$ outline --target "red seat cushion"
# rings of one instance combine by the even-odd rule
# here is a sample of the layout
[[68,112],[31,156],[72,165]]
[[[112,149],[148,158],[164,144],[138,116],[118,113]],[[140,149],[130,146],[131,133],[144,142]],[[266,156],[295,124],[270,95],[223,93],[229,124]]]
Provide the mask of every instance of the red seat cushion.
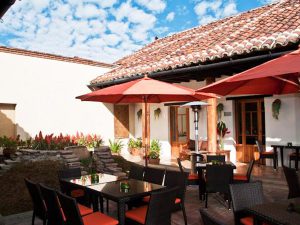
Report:
[[264,155],[273,155],[275,153],[271,151],[269,152],[262,152],[259,154]]
[[244,225],[253,225],[253,217],[247,217],[240,219],[240,222]]
[[[240,219],[241,224],[246,225],[253,225],[254,223],[253,217],[249,216],[250,217],[247,217]],[[269,225],[267,223],[263,222],[262,225]]]
[[77,204],[80,212],[81,216],[83,216],[93,213],[93,210],[90,208],[80,204]]
[[[143,201],[147,203],[150,201],[150,196],[147,196],[143,198]],[[176,204],[180,203],[181,201],[181,199],[180,198],[176,198],[175,203]]]
[[82,218],[84,225],[117,225],[119,223],[118,220],[115,219],[111,217],[106,215],[99,212],[95,212],[95,213],[90,214],[83,217]]
[[71,197],[75,198],[82,197],[86,194],[85,193],[83,189],[74,189],[76,190],[72,190],[70,194],[71,194]]
[[248,179],[246,175],[238,174],[234,174],[234,175],[233,179],[236,180],[243,181],[247,181]]
[[143,206],[141,207],[140,207],[127,211],[125,214],[126,217],[137,222],[141,224],[145,224],[146,216],[148,207],[147,206]]
[[189,174],[188,176],[188,180],[198,180],[198,174]]

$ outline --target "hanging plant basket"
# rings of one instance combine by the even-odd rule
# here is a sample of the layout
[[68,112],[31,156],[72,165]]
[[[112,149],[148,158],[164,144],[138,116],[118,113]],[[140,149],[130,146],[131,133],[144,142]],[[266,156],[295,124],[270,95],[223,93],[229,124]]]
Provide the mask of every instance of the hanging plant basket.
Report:
[[223,103],[219,103],[217,106],[217,111],[219,120],[221,120],[222,112],[224,110],[224,106]]
[[158,119],[161,113],[161,109],[159,108],[158,108],[154,110],[154,118],[157,119]]
[[142,110],[141,108],[138,112],[137,110],[137,114],[138,120],[140,120],[142,116]]
[[277,99],[273,101],[272,106],[272,114],[273,118],[277,119],[278,121],[279,117],[279,114],[281,106],[281,100],[279,99]]

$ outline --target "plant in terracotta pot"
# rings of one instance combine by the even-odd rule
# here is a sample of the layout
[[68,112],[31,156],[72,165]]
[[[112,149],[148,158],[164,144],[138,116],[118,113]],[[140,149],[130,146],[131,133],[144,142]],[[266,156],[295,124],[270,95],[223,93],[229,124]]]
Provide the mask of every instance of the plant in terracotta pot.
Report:
[[223,121],[219,121],[217,125],[217,133],[219,137],[220,150],[224,150],[224,139],[225,135],[230,133],[229,129],[227,128],[225,123]]
[[128,149],[131,154],[135,156],[136,156],[140,155],[140,151],[142,147],[142,140],[141,138],[137,138],[136,141],[134,138],[130,138],[128,142]]
[[109,146],[111,150],[112,153],[118,155],[119,155],[121,151],[124,146],[123,142],[121,140],[117,140],[117,139],[113,141],[111,140],[109,140]]
[[3,149],[3,153],[4,157],[9,158],[11,158],[11,155],[15,153],[17,149],[18,143],[18,139],[19,138],[15,139],[11,137],[9,138],[5,136],[1,137],[0,138],[0,144]]
[[151,141],[149,155],[148,153],[149,163],[152,164],[159,164],[160,160],[160,158],[161,144],[159,141],[160,140],[153,140]]

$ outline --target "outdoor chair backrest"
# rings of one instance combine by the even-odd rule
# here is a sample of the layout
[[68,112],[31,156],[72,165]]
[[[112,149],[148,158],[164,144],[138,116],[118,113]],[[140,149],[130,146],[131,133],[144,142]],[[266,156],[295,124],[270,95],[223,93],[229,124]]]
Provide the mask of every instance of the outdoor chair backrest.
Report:
[[249,183],[231,184],[230,187],[230,191],[232,199],[233,206],[233,210],[234,212],[238,212],[243,210],[248,207],[250,207],[254,205],[261,204],[264,202],[263,194],[263,190],[262,183],[260,182],[251,182]]
[[61,225],[65,222],[64,221],[60,205],[56,192],[56,191],[44,185],[40,184],[40,189],[47,208],[47,217],[48,221],[47,225]]
[[155,192],[151,193],[146,217],[146,221],[145,225],[171,225],[171,214],[175,204],[176,195],[179,189],[175,188],[170,188],[172,189],[167,189],[157,192]]
[[283,169],[287,182],[289,190],[288,199],[293,198],[300,197],[300,189],[299,178],[296,170],[291,168],[285,167],[284,165]]
[[260,141],[256,140],[256,144],[258,149],[259,154],[260,153],[264,152],[264,150],[263,146]]
[[207,162],[217,161],[220,162],[225,162],[225,155],[207,155]]
[[233,169],[231,165],[227,165],[225,164],[223,165],[207,165],[206,170],[206,192],[209,193],[214,193],[218,192],[226,194],[229,194],[229,184],[231,184],[233,180]]
[[246,175],[247,176],[247,180],[249,181],[251,176],[255,161],[256,160],[251,160],[248,167]]
[[57,195],[65,217],[66,221],[66,225],[83,225],[82,217],[81,216],[75,199],[70,197],[66,195],[61,193],[62,192],[57,192]]
[[178,192],[176,197],[179,198],[183,200],[185,195],[187,182],[187,178],[188,174],[187,173],[183,173],[179,171],[170,170],[166,170],[164,184],[167,188],[171,188],[178,187]]
[[179,170],[183,173],[185,173],[184,169],[182,165],[181,160],[180,158],[177,158],[178,166],[179,166]]
[[222,220],[221,222],[215,214],[215,212],[211,212],[207,209],[201,208],[203,209],[200,209],[201,218],[202,218],[203,225],[225,225],[225,222],[224,224]]
[[33,208],[35,215],[36,216],[41,219],[45,219],[46,217],[46,215],[47,209],[42,196],[39,185],[26,178],[24,179],[25,183],[29,192],[33,204]]
[[128,178],[129,176],[129,179],[132,179],[143,180],[144,175],[145,167],[141,166],[142,165],[132,164],[130,168],[129,174]]
[[161,185],[163,182],[164,177],[165,173],[165,171],[164,169],[160,169],[148,167],[146,167],[145,170],[144,176],[143,180],[147,182],[148,182]]
[[60,170],[58,172],[59,179],[72,178],[77,178],[81,177],[81,168],[70,168],[66,169]]

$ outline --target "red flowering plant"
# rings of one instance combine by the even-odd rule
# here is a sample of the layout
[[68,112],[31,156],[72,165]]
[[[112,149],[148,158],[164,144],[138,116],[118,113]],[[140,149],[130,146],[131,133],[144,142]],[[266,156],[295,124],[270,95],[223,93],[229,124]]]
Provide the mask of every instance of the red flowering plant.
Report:
[[40,131],[38,136],[37,134],[32,142],[32,147],[33,149],[46,150],[56,150],[63,149],[66,147],[76,144],[74,140],[69,137],[71,136],[67,135],[63,135],[61,132],[59,136],[54,136],[54,134],[47,135],[43,136],[42,132]]
[[217,133],[219,137],[220,147],[221,150],[225,149],[224,148],[224,143],[223,139],[225,136],[225,135],[230,133],[229,129],[227,128],[225,123],[223,121],[219,121],[217,125]]
[[86,146],[88,148],[92,148],[99,147],[103,144],[103,140],[100,135],[92,134],[85,135],[82,133],[79,134],[78,131],[76,135],[74,138],[77,145]]

